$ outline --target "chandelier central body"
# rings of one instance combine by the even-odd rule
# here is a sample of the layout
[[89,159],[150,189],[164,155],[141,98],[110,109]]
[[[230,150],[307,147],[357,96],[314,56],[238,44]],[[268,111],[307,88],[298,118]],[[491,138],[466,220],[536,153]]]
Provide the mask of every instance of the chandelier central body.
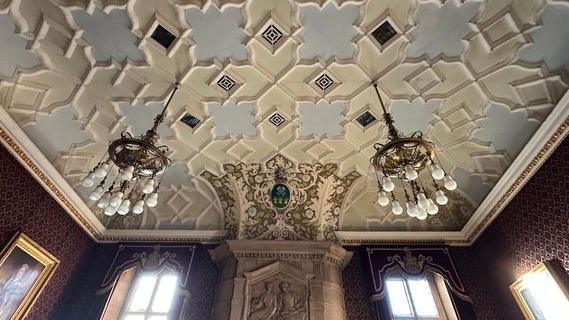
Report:
[[[89,187],[94,185],[97,179],[101,179],[97,186],[88,196],[91,201],[96,202],[96,206],[102,209],[104,214],[110,216],[116,214],[125,215],[131,211],[136,214],[142,214],[145,206],[152,207],[157,206],[160,180],[172,161],[167,157],[168,147],[157,145],[159,139],[158,130],[159,125],[164,121],[166,111],[175,93],[179,88],[179,84],[176,84],[161,113],[156,116],[152,127],[143,134],[137,137],[133,136],[127,131],[122,132],[120,138],[110,142],[107,151],[107,155],[97,165],[82,181],[82,186]],[[135,204],[131,210],[131,203]]]
[[[457,186],[451,176],[446,174],[437,161],[437,150],[434,143],[423,138],[423,133],[419,131],[415,132],[408,136],[402,135],[396,128],[392,116],[386,109],[376,83],[373,84],[383,112],[383,118],[388,130],[388,138],[386,144],[379,143],[373,144],[376,152],[370,161],[375,171],[379,187],[378,202],[380,206],[387,206],[391,203],[392,214],[399,215],[404,211],[399,198],[404,196],[407,215],[423,220],[427,219],[428,215],[436,215],[440,209],[437,205],[445,205],[449,200],[441,189],[441,184],[448,190],[454,190]],[[396,188],[395,182],[399,182],[400,188]],[[430,194],[431,198],[426,196]]]

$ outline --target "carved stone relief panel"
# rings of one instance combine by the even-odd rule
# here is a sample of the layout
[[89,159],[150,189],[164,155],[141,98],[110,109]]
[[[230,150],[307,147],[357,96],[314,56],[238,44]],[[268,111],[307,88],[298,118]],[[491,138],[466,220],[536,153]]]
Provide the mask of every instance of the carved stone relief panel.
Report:
[[246,288],[248,301],[246,305],[244,313],[249,320],[305,320],[309,319],[309,290],[308,279],[310,276],[284,262],[279,261],[249,273],[245,273],[249,284]]

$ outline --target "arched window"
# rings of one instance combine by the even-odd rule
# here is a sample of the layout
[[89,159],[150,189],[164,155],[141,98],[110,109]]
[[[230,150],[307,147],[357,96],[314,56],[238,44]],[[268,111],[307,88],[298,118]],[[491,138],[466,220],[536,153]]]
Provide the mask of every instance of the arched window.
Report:
[[102,317],[102,320],[118,319],[121,320],[167,320],[178,290],[178,274],[167,268],[163,268],[156,272],[140,271],[135,268],[131,268],[122,272],[115,284]]
[[399,274],[393,274],[386,278],[385,285],[392,316],[396,320],[450,320],[457,319],[456,314],[449,295],[443,278],[437,274],[433,273],[427,273],[419,277],[410,277]]

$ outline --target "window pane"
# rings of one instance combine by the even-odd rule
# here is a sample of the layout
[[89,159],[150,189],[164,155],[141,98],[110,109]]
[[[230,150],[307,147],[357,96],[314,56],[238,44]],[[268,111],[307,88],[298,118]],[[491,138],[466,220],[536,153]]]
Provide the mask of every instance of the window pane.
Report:
[[394,316],[413,316],[413,315],[405,287],[404,280],[400,279],[390,279],[386,281],[386,287],[391,308],[392,312]]
[[167,316],[152,316],[147,319],[149,320],[167,320]]
[[157,277],[152,275],[145,275],[140,277],[138,281],[128,309],[128,311],[146,311],[150,302],[155,285],[156,285]]
[[171,306],[172,301],[176,291],[177,277],[176,275],[162,275],[160,279],[157,290],[154,300],[152,304],[152,311],[156,312],[160,312],[167,313]]
[[425,279],[421,279],[419,280],[408,280],[409,290],[410,288],[411,296],[412,300],[415,307],[415,310],[418,316],[423,316],[434,317],[438,316],[438,312],[428,281]]
[[142,315],[128,315],[122,318],[124,320],[144,320],[144,316]]

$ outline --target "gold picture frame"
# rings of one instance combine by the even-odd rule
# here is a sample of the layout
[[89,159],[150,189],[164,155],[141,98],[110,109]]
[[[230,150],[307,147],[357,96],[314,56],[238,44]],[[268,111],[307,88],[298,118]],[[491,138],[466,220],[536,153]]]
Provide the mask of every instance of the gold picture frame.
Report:
[[4,319],[17,320],[23,319],[29,311],[31,307],[53,274],[59,264],[59,260],[54,256],[35,242],[29,237],[19,231],[2,250],[0,254],[0,318]]
[[[546,292],[546,300],[558,298],[562,299],[569,307],[569,283],[567,274],[564,270],[562,265],[556,261],[546,261],[538,265],[528,272],[522,277],[514,282],[509,288],[512,293],[526,320],[547,320],[546,311],[541,309],[539,298],[534,295],[530,284],[532,276],[534,281],[543,292]],[[558,307],[558,304],[554,304]],[[559,290],[556,289],[558,286]]]

